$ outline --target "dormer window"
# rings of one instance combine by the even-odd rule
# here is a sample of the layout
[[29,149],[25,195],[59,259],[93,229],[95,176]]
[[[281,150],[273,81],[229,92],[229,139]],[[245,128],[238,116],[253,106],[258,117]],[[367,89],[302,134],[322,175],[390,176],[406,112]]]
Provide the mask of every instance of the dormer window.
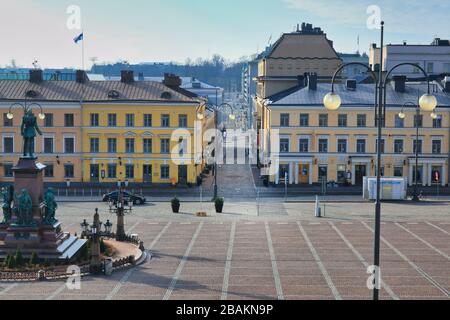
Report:
[[172,98],[172,94],[171,93],[166,91],[167,92],[163,92],[161,95],[161,98],[166,100],[170,100]]
[[108,92],[108,97],[114,99],[115,99],[119,98],[120,94],[119,92],[115,90],[112,90]]

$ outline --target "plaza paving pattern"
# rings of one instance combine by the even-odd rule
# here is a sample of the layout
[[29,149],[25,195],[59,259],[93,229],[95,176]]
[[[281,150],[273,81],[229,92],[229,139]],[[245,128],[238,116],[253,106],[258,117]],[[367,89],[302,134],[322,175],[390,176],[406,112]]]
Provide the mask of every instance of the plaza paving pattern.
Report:
[[[148,219],[134,217],[127,220],[129,232],[139,234],[153,255],[153,259],[140,267],[117,273],[110,277],[91,277],[83,278],[80,290],[68,290],[63,281],[9,284],[0,282],[0,299],[36,299],[59,300],[70,299],[127,300],[156,300],[177,299],[200,300],[293,299],[298,300],[315,299],[371,299],[372,292],[365,286],[369,275],[365,272],[373,258],[373,236],[371,219],[357,219],[346,220],[332,219],[317,220],[292,218],[285,221],[206,220]],[[448,300],[450,296],[450,223],[444,220],[424,220],[411,222],[383,222],[381,254],[383,287],[380,293],[382,299],[425,299]],[[67,230],[79,233],[78,218],[65,216]]]

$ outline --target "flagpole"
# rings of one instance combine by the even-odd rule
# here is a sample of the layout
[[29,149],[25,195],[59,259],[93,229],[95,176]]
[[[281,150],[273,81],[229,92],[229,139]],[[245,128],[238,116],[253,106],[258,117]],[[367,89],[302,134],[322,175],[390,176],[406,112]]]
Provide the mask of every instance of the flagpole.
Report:
[[85,57],[84,42],[84,31],[82,28],[82,33],[83,37],[81,41],[82,43],[82,70],[85,71]]

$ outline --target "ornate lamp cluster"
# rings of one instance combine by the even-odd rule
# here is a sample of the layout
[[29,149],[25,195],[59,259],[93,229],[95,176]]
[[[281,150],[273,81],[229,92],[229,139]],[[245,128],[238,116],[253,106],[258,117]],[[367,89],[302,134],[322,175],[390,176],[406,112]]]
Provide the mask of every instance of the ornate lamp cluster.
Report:
[[[80,225],[82,229],[82,235],[88,237],[96,236],[101,237],[110,237],[112,234],[112,230],[113,224],[108,219],[106,223],[99,221],[97,221],[96,221],[95,217],[94,220],[93,224],[89,224],[85,218],[82,223]],[[98,209],[95,209],[96,215],[98,215]],[[103,226],[103,230],[102,232],[102,228]]]

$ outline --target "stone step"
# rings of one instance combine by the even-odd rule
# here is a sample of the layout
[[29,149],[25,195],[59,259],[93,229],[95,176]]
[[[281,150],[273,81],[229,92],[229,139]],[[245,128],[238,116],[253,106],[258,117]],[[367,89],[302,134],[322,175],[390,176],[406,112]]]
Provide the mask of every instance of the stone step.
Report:
[[63,253],[59,258],[60,259],[73,259],[71,258],[75,256],[84,245],[86,245],[87,240],[83,239],[80,239],[76,238],[75,242],[72,242],[71,244]]

